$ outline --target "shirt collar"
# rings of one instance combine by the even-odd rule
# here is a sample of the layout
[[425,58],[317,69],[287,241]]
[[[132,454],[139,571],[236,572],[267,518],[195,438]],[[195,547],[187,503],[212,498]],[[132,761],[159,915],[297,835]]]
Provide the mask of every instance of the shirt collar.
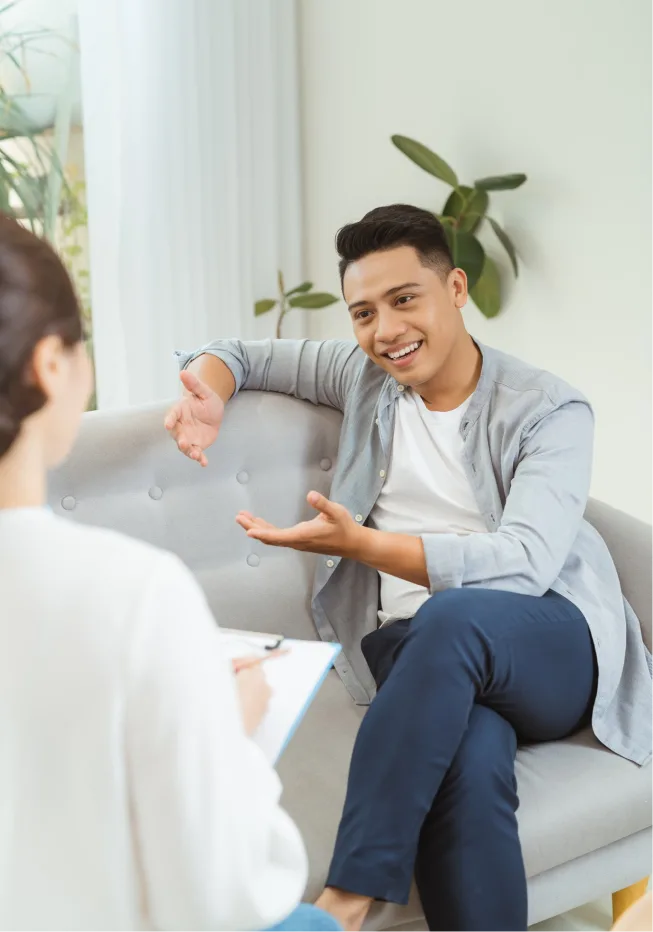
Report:
[[[461,425],[461,433],[465,436],[478,417],[490,394],[494,379],[496,366],[493,350],[477,341],[473,340],[482,355],[482,364],[480,376],[475,390],[472,395]],[[382,386],[378,407],[379,413],[383,412],[387,407],[393,404],[404,390],[394,377],[388,374]]]

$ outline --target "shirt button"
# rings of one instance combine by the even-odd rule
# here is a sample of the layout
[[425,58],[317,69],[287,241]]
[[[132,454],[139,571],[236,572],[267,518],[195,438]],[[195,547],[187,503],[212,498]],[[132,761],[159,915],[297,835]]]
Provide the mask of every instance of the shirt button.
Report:
[[328,559],[326,562],[326,566],[329,568],[333,568],[334,564],[335,565],[333,560],[332,559]]
[[379,473],[379,475],[381,478],[385,478],[386,472],[385,470],[381,469]]
[[399,385],[398,387],[398,391],[400,392],[404,392],[405,388],[403,385]]
[[356,514],[355,519],[358,522],[362,522],[363,520],[363,516],[360,514]]
[[379,419],[377,417],[375,420],[375,423],[378,427],[379,423]]

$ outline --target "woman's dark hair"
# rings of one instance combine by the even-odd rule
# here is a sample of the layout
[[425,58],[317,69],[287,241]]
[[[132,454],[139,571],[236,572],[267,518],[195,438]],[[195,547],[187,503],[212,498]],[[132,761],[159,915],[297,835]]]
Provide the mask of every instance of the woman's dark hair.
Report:
[[410,246],[415,249],[423,265],[432,268],[445,278],[454,267],[452,256],[444,229],[439,220],[429,211],[409,205],[397,204],[373,209],[359,221],[346,225],[337,232],[336,247],[340,259],[339,266],[341,285],[348,265],[374,252],[385,251],[402,246]]
[[50,245],[30,232],[13,219],[0,213],[0,457],[8,451],[18,436],[23,421],[46,404],[46,396],[33,381],[30,365],[35,348],[44,337],[57,334],[66,346],[72,347],[83,339],[83,328],[78,301],[70,278],[60,259]]

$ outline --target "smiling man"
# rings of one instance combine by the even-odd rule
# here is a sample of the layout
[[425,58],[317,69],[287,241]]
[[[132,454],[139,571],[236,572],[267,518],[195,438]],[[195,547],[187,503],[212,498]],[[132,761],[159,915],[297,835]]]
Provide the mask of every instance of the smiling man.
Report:
[[206,450],[217,438],[225,403],[238,389],[270,390],[338,408],[344,414],[338,462],[329,500],[312,491],[307,497],[318,516],[291,528],[276,528],[261,517],[242,512],[236,518],[247,534],[267,544],[323,553],[314,584],[313,613],[320,636],[341,641],[345,653],[338,670],[355,700],[366,703],[378,689],[360,729],[353,752],[344,811],[326,889],[319,902],[349,929],[359,929],[373,898],[406,903],[414,874],[431,930],[526,929],[526,880],[517,827],[514,765],[517,743],[560,739],[591,722],[596,737],[615,752],[640,764],[650,757],[650,676],[638,621],[622,597],[615,568],[600,536],[583,519],[591,473],[593,414],[584,396],[556,377],[473,341],[460,315],[468,297],[465,272],[454,267],[442,226],[429,212],[397,204],[375,210],[340,231],[337,238],[343,291],[357,341],[218,341],[182,358],[185,395],[169,412],[165,423],[183,453],[206,466]]

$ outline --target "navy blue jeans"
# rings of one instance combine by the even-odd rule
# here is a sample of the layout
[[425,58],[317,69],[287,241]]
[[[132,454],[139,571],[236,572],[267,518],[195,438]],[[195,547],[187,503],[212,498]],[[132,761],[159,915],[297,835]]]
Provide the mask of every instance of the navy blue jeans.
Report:
[[518,742],[540,742],[564,738],[589,722],[596,689],[596,662],[588,626],[581,612],[565,598],[550,591],[540,598],[501,591],[469,588],[443,591],[428,599],[412,620],[398,621],[367,636],[361,645],[379,688],[359,731],[352,756],[345,804],[327,885],[370,897],[406,904],[414,873],[430,930],[525,930],[527,926],[526,880],[516,821],[518,801],[514,764]]

